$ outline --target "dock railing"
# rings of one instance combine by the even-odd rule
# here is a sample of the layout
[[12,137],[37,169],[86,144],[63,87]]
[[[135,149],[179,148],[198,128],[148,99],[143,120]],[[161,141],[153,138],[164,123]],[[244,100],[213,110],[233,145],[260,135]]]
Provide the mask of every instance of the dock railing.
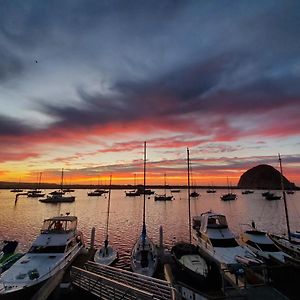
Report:
[[74,285],[87,291],[103,299],[143,299],[147,300],[150,299],[173,300],[176,294],[176,290],[167,282],[163,280],[153,278],[108,266],[101,265],[91,262],[87,262],[82,269],[76,267],[72,267],[71,272],[71,280]]

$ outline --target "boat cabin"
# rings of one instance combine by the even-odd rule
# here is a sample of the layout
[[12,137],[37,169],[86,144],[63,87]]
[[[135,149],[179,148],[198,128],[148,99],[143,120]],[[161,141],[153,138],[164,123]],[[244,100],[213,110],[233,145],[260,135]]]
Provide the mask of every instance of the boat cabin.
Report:
[[206,232],[208,228],[209,229],[224,229],[228,228],[228,226],[227,221],[225,216],[220,214],[216,214],[211,212],[207,213],[205,213],[201,214],[201,219],[202,217],[200,231],[202,232]]
[[58,216],[60,217],[55,217],[48,219],[44,220],[43,227],[42,225],[41,233],[47,234],[52,233],[65,233],[76,230],[77,224],[77,217],[73,216]]

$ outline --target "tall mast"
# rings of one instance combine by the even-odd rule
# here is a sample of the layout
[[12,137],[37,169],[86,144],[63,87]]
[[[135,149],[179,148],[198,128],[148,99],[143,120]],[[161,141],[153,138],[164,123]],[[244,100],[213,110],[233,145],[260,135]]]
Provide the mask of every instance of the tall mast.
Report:
[[[144,171],[143,169],[144,173],[144,181],[143,185],[144,183],[143,191],[144,189],[143,198],[143,228],[142,233],[143,237],[146,237],[146,232],[145,215],[145,201],[146,197],[145,193],[146,189],[146,140],[144,143]],[[144,243],[144,238],[143,241]]]
[[63,188],[63,177],[64,173],[63,175],[64,170],[62,167],[61,176],[61,191]]
[[166,173],[164,173],[164,190],[166,196]]
[[286,222],[287,226],[288,240],[291,241],[290,232],[289,218],[288,213],[286,198],[286,195],[284,187],[283,179],[283,175],[281,159],[280,154],[278,154],[280,167],[281,179],[281,186],[283,197],[285,210]]
[[189,148],[187,148],[187,159],[188,175],[188,208],[189,224],[188,222],[189,226],[189,240],[191,244],[191,218],[190,201],[190,170],[189,153]]
[[108,198],[108,202],[107,215],[106,230],[106,240],[108,243],[108,230],[109,218],[110,206],[111,192],[112,176],[111,174],[110,176],[110,184]]

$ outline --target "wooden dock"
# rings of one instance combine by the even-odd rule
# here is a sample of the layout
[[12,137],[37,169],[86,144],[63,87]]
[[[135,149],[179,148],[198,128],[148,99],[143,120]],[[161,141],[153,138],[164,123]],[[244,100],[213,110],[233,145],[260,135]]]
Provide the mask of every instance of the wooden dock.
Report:
[[135,299],[146,300],[150,299],[173,300],[178,299],[177,291],[166,281],[115,268],[113,267],[101,265],[88,261],[83,268],[71,267],[71,276],[72,284],[79,288],[89,292],[100,299]]

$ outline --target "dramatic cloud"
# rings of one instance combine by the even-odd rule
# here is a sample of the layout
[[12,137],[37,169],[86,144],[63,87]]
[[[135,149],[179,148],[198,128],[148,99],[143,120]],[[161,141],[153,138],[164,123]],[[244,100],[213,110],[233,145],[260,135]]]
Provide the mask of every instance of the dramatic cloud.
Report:
[[[144,140],[148,140],[156,156],[169,155],[172,161],[182,157],[181,150],[190,146],[208,156],[233,153],[240,157],[259,154],[265,158],[267,148],[276,153],[276,148],[280,147],[290,155],[297,153],[296,139],[300,136],[299,116],[300,106],[300,38],[300,4],[296,1],[262,1],[258,3],[223,1],[146,1],[67,1],[15,1],[3,0],[0,5],[0,144],[5,146],[1,153],[1,161],[29,161],[31,157],[34,165],[52,162],[56,165],[77,163],[88,168],[93,167],[95,157],[99,154],[113,169],[117,169],[120,161],[126,162],[124,168],[133,170],[130,164]],[[212,162],[218,169],[223,172],[221,161]],[[20,153],[8,153],[17,144]]]

